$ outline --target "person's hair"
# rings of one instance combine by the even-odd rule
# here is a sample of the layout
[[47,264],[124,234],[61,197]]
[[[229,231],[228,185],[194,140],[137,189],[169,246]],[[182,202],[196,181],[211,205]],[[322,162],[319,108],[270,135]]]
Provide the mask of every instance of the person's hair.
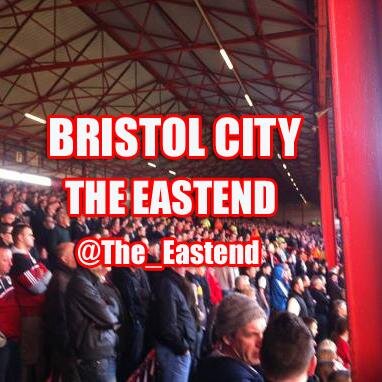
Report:
[[333,301],[333,312],[336,314],[338,314],[338,311],[342,305],[346,305],[346,301],[341,299],[338,299]]
[[265,375],[268,379],[276,381],[298,376],[306,370],[315,352],[314,347],[314,340],[309,330],[301,319],[295,315],[287,312],[283,312],[275,316],[269,323],[264,333],[263,342],[260,353],[261,363]]
[[11,230],[12,231],[13,226],[9,224],[4,223],[0,223],[0,234],[4,234],[9,232],[10,228]]
[[320,342],[318,347],[318,351],[325,350],[329,350],[335,353],[337,352],[337,347],[335,343],[329,339],[324,339],[324,340]]
[[236,293],[232,293],[232,294],[224,298],[220,304],[217,310],[214,328],[215,337],[219,340],[226,336],[233,335],[241,328],[253,320],[262,319],[266,320],[266,315],[259,305],[252,299],[242,294]]
[[294,287],[298,284],[301,279],[302,282],[302,278],[299,276],[295,277],[294,277],[291,283],[291,290],[294,291]]
[[18,236],[26,229],[31,227],[30,226],[26,224],[17,224],[14,228],[12,233],[13,239],[13,240],[16,244]]
[[57,258],[61,259],[66,253],[69,247],[72,246],[74,250],[74,243],[72,242],[64,242],[59,244],[58,244],[55,250],[55,254]]
[[268,267],[271,267],[271,264],[269,262],[265,262],[261,265],[260,269],[263,270]]
[[318,324],[317,320],[311,317],[303,317],[302,319],[305,324],[309,329],[310,327],[313,323],[314,323]]
[[346,370],[336,370],[338,371],[333,371],[328,377],[327,382],[350,382],[351,380],[351,376],[350,371]]
[[317,358],[318,362],[330,362],[334,361],[337,357],[337,356],[336,352],[331,349],[327,348],[328,349],[324,348],[325,349],[319,349],[317,352]]
[[340,336],[344,334],[348,329],[348,322],[346,318],[343,318],[341,317],[337,319],[335,326],[334,335],[336,336]]
[[314,288],[316,286],[318,281],[322,282],[322,280],[320,276],[316,275],[315,275],[313,276],[312,276],[311,280],[311,284]]

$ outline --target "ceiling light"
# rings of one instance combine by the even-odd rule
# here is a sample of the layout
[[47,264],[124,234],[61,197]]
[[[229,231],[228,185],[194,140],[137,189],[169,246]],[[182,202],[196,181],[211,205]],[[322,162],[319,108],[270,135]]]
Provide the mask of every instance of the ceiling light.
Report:
[[287,167],[285,163],[283,163],[283,167],[286,171]]
[[175,177],[176,173],[176,172],[172,170],[167,171],[172,175],[174,175]]
[[3,169],[0,169],[0,178],[2,179],[15,181],[19,181],[23,182],[28,183],[45,186],[51,186],[51,179],[47,177],[43,176],[25,173],[22,173],[15,171]]
[[156,168],[157,166],[157,165],[151,162],[148,162],[147,165],[151,167]]
[[290,178],[291,175],[290,172],[287,172],[287,174]]
[[33,120],[42,124],[46,124],[46,120],[43,119],[28,113],[25,113],[24,116],[29,119]]
[[233,65],[225,50],[225,49],[221,48],[223,49],[220,49],[220,53],[229,69],[231,70],[233,69]]
[[281,158],[281,156],[278,152],[277,156],[280,160]]
[[245,98],[246,100],[249,105],[250,106],[251,106],[252,108],[253,104],[248,94],[245,94]]

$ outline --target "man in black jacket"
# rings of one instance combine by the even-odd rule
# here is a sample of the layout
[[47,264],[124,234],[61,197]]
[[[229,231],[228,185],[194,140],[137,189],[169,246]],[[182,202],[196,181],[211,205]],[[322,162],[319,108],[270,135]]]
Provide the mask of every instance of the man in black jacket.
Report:
[[192,296],[192,289],[189,284],[185,279],[185,268],[166,269],[163,273],[163,277],[158,294],[158,319],[159,323],[157,337],[158,342],[157,347],[157,357],[162,373],[162,377],[164,381],[179,382],[187,381],[190,373],[191,361],[191,355],[194,349],[196,334],[196,330],[195,321],[191,312]]
[[77,266],[74,254],[74,243],[62,243],[57,246],[56,255],[57,253],[57,265],[46,293],[45,312],[45,324],[47,331],[47,343],[49,350],[51,365],[53,376],[53,381],[73,382],[78,380],[70,346],[69,345],[69,335],[67,325],[67,319],[65,307],[65,296],[68,284],[72,277]]
[[316,302],[315,309],[315,317],[318,323],[318,330],[317,343],[329,337],[328,319],[330,304],[330,299],[326,292],[325,286],[320,276],[313,276],[311,280],[311,294],[313,298]]
[[119,326],[116,302],[103,293],[102,282],[105,282],[105,271],[103,267],[101,266],[95,268],[89,269],[79,268],[68,284],[66,298],[66,315],[69,317],[68,322],[69,338],[74,350],[78,372],[79,372],[82,381],[112,382],[116,382],[116,357],[117,335],[116,331]]
[[139,365],[145,356],[145,342],[146,326],[149,312],[151,293],[150,285],[146,274],[144,270],[137,268],[126,268],[116,267],[112,269],[111,276],[112,281],[119,291],[124,305],[126,308],[128,316],[127,330],[128,342],[127,347],[128,353],[126,361],[128,374],[132,373]]

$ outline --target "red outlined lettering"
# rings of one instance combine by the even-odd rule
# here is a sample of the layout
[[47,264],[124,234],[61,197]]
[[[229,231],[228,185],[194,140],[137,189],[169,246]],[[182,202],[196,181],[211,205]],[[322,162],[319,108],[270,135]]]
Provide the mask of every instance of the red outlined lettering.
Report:
[[72,217],[77,217],[81,215],[88,217],[122,217],[126,216],[128,212],[127,204],[127,196],[126,192],[128,181],[123,178],[112,178],[108,179],[100,178],[68,178],[63,180],[62,185],[63,189],[67,191],[67,205],[68,215]]
[[147,264],[148,248],[146,244],[140,241],[130,243],[121,238],[103,238],[99,239],[92,237],[87,237],[78,241],[75,247],[75,258],[80,265],[86,268],[93,268],[102,265],[108,267],[137,267],[146,268]]
[[135,178],[130,180],[131,188],[131,203],[130,207],[132,216],[137,217],[169,217],[173,216],[184,217],[193,214],[199,217],[211,216],[218,217],[270,217],[276,215],[278,208],[278,190],[276,182],[272,179],[262,178],[198,178],[194,179],[182,178],[175,178],[170,180],[166,178]]
[[261,243],[260,239],[255,239],[248,242],[226,242],[207,240],[200,242],[191,243],[187,242],[179,242],[175,239],[171,238],[165,238],[160,240],[162,262],[164,267],[179,267],[212,266],[216,267],[233,266],[259,266],[261,262]]
[[299,115],[295,116],[279,115],[243,115],[239,119],[235,116],[230,114],[225,114],[216,118],[213,124],[213,140],[212,145],[215,156],[224,160],[231,160],[239,157],[243,159],[272,159],[274,155],[274,131],[278,132],[282,145],[282,157],[286,159],[295,159],[297,155],[298,140],[301,132],[303,121],[303,116]]
[[140,116],[124,115],[117,117],[109,115],[96,116],[86,115],[79,115],[73,118],[59,115],[50,115],[47,122],[47,156],[51,159],[66,159],[70,158],[94,160],[118,158],[124,160],[129,160],[140,156],[146,159],[156,159],[160,154],[171,161],[183,158],[194,159],[207,159],[208,149],[202,142],[202,116],[192,115],[184,117],[177,115],[144,115]]
[[[281,156],[285,159],[296,159],[298,154],[298,140],[300,136],[302,129],[304,118],[301,114],[297,116],[284,116],[283,119],[279,120],[278,128],[280,133],[280,137],[282,148]],[[292,144],[290,143],[291,139],[293,142],[293,149],[292,148]],[[288,151],[293,150],[291,153]]]

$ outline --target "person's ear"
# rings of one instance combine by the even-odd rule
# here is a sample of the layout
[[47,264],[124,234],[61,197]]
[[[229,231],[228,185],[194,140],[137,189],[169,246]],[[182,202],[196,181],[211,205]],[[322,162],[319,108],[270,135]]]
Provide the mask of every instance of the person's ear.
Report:
[[231,344],[231,337],[229,336],[223,336],[222,339],[222,341],[225,345],[230,346]]
[[317,364],[317,359],[315,355],[313,355],[309,363],[308,371],[308,375],[309,377],[314,376]]

